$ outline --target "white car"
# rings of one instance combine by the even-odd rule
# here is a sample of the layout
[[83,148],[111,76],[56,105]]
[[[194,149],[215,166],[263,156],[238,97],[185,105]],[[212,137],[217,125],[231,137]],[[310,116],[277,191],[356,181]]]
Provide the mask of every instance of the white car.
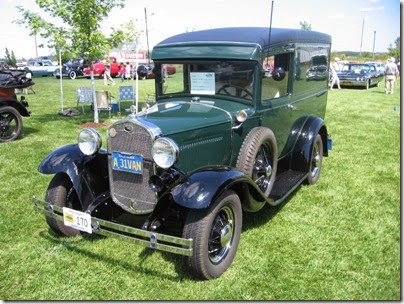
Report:
[[32,71],[32,75],[35,76],[52,76],[54,72],[54,71],[59,67],[55,65],[49,60],[43,60],[41,61],[29,61],[27,65],[28,68]]

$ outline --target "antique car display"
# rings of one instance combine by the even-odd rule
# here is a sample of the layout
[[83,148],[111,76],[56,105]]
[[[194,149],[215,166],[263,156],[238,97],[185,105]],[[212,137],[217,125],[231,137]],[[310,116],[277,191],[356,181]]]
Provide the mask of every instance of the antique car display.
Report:
[[[83,58],[78,58],[73,60],[69,60],[66,64],[63,64],[62,69],[62,77],[68,77],[73,80],[78,76],[84,76],[83,69],[87,67]],[[60,77],[60,68],[57,68],[54,73],[53,75],[57,78],[59,79]]]
[[26,77],[26,72],[19,70],[7,70],[5,71],[0,71],[0,143],[14,140],[20,136],[23,125],[22,116],[28,117],[31,113],[27,110],[28,104],[25,99],[25,96],[21,96],[21,100],[19,101],[15,93],[15,89],[22,89],[34,85],[31,79]]
[[359,63],[348,63],[343,66],[341,71],[338,74],[341,86],[359,86],[368,89],[372,86],[377,86],[382,80],[384,76],[383,72],[377,70],[375,66],[371,64]]
[[53,62],[49,60],[33,61],[32,60],[27,63],[27,67],[32,71],[32,76],[52,76],[54,72],[58,67],[52,63]]
[[[274,206],[279,204],[302,183],[314,184],[318,181],[322,167],[323,156],[327,156],[329,138],[324,120],[327,100],[327,77],[308,82],[304,77],[295,77],[298,69],[303,76],[313,66],[313,57],[321,56],[321,64],[329,65],[331,36],[313,31],[282,29],[273,29],[269,41],[268,28],[224,28],[185,33],[166,39],[155,46],[152,53],[155,75],[156,104],[150,107],[145,105],[139,114],[134,107],[129,116],[112,124],[107,131],[107,144],[103,147],[100,133],[90,128],[82,129],[78,136],[78,143],[62,146],[45,157],[39,167],[39,173],[54,174],[44,199],[33,196],[34,208],[45,214],[47,223],[53,231],[62,236],[75,236],[81,231],[119,238],[155,249],[183,255],[190,272],[201,279],[212,279],[220,276],[231,265],[236,253],[242,229],[243,212],[257,212],[267,204]],[[176,67],[176,73],[168,78],[164,77],[166,67]],[[274,69],[262,69],[270,63],[274,65]]]
[[[100,61],[97,62],[93,64],[93,69],[94,77],[98,77],[102,78],[104,74],[105,68],[105,63]],[[116,77],[119,73],[119,65],[117,62],[115,57],[110,57],[109,60],[111,61],[110,66],[110,73],[111,77]],[[90,67],[88,66],[83,69],[84,76],[85,76],[90,79]]]

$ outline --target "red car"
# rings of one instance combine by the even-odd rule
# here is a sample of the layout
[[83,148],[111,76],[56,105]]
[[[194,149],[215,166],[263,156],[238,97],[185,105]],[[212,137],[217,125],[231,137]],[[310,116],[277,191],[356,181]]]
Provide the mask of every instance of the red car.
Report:
[[[105,69],[105,64],[102,62],[98,62],[93,64],[94,72],[94,77],[103,77]],[[109,57],[112,63],[110,65],[110,71],[111,77],[116,77],[119,73],[119,65],[115,57]],[[83,71],[84,76],[88,77],[89,79],[90,75],[90,67],[86,67]]]

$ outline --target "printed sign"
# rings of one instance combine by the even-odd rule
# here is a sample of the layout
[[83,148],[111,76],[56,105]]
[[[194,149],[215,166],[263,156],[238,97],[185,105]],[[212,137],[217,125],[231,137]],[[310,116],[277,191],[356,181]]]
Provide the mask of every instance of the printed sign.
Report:
[[191,94],[215,95],[215,73],[213,72],[192,72],[190,73],[191,83]]

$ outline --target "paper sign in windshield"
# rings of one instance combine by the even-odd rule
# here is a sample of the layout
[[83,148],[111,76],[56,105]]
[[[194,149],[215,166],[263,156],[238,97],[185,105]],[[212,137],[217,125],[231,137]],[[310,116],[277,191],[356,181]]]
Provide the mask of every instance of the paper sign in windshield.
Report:
[[213,72],[192,72],[190,73],[191,83],[191,94],[197,94],[214,95],[215,93],[215,73]]

